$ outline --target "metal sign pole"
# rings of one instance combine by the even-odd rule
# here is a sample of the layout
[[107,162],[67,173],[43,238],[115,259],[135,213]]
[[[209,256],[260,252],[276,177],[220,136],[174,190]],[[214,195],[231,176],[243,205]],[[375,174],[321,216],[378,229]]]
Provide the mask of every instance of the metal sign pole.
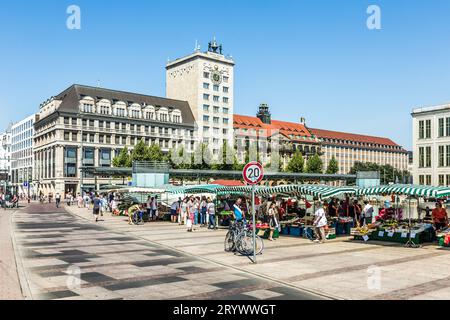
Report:
[[252,208],[253,226],[253,263],[255,264],[257,263],[256,258],[256,221],[255,202],[255,185],[252,185]]

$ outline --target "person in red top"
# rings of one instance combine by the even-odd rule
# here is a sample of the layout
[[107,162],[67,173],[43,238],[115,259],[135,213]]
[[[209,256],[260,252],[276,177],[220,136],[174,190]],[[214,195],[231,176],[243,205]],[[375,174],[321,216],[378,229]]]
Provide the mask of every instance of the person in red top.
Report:
[[438,202],[437,204],[436,202],[436,207],[432,212],[432,217],[433,223],[436,229],[438,230],[443,229],[447,227],[449,222],[448,219],[448,215],[446,209],[442,207],[442,204]]

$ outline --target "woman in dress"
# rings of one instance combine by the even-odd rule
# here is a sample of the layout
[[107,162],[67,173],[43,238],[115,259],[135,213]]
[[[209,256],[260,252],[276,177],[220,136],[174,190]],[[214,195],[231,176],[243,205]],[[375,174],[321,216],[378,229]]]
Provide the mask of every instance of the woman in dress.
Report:
[[269,224],[270,230],[269,241],[274,241],[273,236],[274,232],[279,226],[278,221],[276,217],[277,212],[275,202],[272,202],[268,211],[269,219]]

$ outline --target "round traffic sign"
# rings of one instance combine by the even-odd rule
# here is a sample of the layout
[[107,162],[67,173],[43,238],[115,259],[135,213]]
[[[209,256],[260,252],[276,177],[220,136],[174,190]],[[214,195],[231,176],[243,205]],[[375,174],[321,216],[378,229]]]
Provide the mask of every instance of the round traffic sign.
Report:
[[261,182],[264,176],[264,170],[262,164],[258,162],[249,162],[244,168],[243,173],[243,177],[246,183],[250,185],[255,185]]

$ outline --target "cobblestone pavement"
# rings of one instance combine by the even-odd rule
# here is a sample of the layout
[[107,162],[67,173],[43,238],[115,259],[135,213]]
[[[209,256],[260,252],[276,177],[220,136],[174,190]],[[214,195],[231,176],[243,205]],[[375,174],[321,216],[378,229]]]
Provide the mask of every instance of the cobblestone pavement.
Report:
[[[223,235],[202,233],[206,238],[196,238],[200,234],[195,233],[184,245],[188,246],[185,252],[150,241],[139,234],[140,230],[150,233],[158,232],[164,238],[182,239],[187,234],[181,228],[163,223],[157,225],[162,229],[154,228],[156,224],[144,229],[130,230],[123,218],[106,217],[100,223],[95,224],[86,210],[71,208],[73,212],[78,211],[79,216],[71,214],[62,209],[57,209],[52,205],[32,204],[28,208],[19,210],[14,216],[15,239],[23,267],[26,299],[103,299],[176,299],[191,300],[196,299],[245,300],[268,299],[322,299],[323,297],[251,274],[243,268],[233,268],[195,256],[196,242],[199,247],[213,239],[216,244]],[[244,266],[248,263],[244,257],[236,257]]]
[[20,286],[18,272],[17,274],[15,255],[11,235],[11,217],[15,212],[12,210],[4,210],[0,208],[0,300],[18,300],[23,298]]
[[[142,226],[129,226],[123,217],[112,217],[108,213],[99,225],[128,236],[150,241],[162,245],[166,250],[173,249],[181,254],[185,254],[252,274],[260,278],[270,279],[287,286],[323,294],[331,297],[345,299],[450,299],[450,250],[439,247],[435,244],[416,249],[405,248],[399,244],[376,242],[365,243],[342,238],[330,241],[323,245],[314,244],[303,238],[283,237],[274,242],[265,242],[266,247],[263,255],[258,256],[258,265],[252,265],[247,258],[238,256],[224,252],[223,245],[226,230],[211,231],[199,228],[193,233],[188,233],[184,227],[168,223],[149,223]],[[92,221],[92,215],[85,209],[70,207],[72,213]],[[269,291],[257,291],[258,295],[271,297]],[[198,277],[194,274],[187,277]],[[199,265],[205,265],[203,261]]]

